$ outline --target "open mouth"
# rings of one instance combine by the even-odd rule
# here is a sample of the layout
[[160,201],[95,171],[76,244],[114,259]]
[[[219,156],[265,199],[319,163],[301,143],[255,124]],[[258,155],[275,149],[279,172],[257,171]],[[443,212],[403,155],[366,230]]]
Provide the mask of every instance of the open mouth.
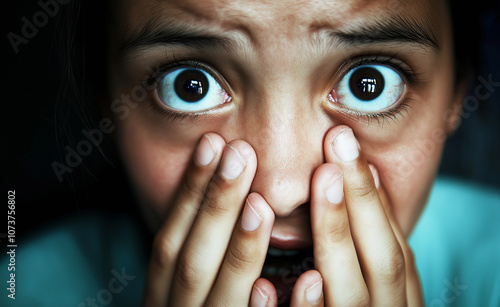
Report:
[[261,275],[261,277],[268,279],[275,287],[277,291],[278,302],[279,306],[288,306],[290,302],[293,288],[299,276],[303,273],[314,268],[314,260],[312,248],[302,249],[282,249],[270,246],[268,250],[267,254]]

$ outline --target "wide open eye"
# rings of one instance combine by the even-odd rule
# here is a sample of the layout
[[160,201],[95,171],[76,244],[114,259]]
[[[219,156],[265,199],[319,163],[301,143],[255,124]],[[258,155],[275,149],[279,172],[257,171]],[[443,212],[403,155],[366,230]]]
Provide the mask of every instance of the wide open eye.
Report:
[[226,102],[228,98],[228,94],[210,74],[201,69],[189,67],[187,68],[180,68],[170,71],[161,78],[158,85],[158,92],[160,100],[169,107],[180,111],[195,112],[207,110],[215,107]]
[[334,91],[335,93],[335,99],[345,107],[351,110],[368,113],[373,113],[385,111],[398,102],[405,91],[405,83],[399,73],[387,66],[381,65],[363,65],[353,69],[344,76]]

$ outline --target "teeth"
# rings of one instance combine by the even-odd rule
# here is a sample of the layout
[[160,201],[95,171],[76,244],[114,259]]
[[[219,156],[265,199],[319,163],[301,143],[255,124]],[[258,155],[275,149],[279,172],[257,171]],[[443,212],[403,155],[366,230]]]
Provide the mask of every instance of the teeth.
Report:
[[300,251],[296,250],[284,250],[276,248],[270,247],[269,247],[268,251],[268,255],[275,256],[279,256],[277,257],[284,256],[294,256],[300,253]]

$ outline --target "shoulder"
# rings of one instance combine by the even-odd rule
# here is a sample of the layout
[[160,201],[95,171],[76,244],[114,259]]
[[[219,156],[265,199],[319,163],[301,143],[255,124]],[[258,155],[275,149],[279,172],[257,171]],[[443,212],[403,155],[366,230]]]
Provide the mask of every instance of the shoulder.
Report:
[[[42,230],[18,242],[15,252],[15,270],[8,273],[15,273],[16,300],[19,305],[28,306],[92,306],[92,302],[102,305],[119,306],[121,302],[136,302],[132,305],[139,305],[141,296],[146,262],[146,255],[140,228],[135,220],[125,215],[114,215],[95,212],[85,212],[68,218]],[[1,260],[1,267],[6,268],[11,260],[9,256]],[[5,296],[0,298],[0,302],[12,300]]]
[[497,306],[500,302],[500,222],[500,191],[468,182],[449,178],[439,178],[434,185],[427,205],[409,240],[415,254],[418,269],[420,273],[426,301],[429,306],[472,306]]

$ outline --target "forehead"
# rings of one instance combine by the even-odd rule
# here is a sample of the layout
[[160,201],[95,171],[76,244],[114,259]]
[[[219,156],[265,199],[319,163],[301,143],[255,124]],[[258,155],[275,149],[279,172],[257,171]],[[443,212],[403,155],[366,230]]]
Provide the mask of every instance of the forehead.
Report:
[[159,22],[167,20],[192,25],[198,25],[207,29],[224,31],[237,30],[255,39],[274,35],[287,36],[291,38],[297,37],[301,34],[308,34],[322,28],[334,28],[339,29],[355,24],[363,23],[375,19],[382,19],[393,16],[410,16],[419,20],[423,24],[433,28],[439,19],[441,0],[349,0],[309,1],[291,0],[281,1],[259,0],[112,0],[112,7],[115,14],[115,20],[120,26],[125,37],[135,30],[152,21]]

